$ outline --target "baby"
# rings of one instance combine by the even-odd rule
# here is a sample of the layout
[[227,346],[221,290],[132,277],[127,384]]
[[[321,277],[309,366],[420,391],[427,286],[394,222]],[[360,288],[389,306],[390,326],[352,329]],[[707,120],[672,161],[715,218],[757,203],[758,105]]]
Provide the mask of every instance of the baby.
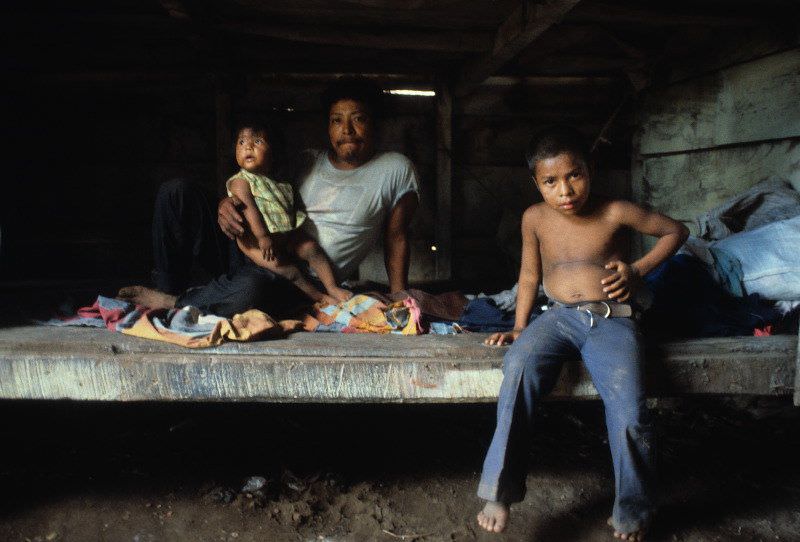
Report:
[[[292,187],[287,183],[278,182],[268,177],[272,164],[272,151],[266,126],[255,123],[240,127],[237,135],[235,147],[236,160],[241,170],[226,181],[228,196],[235,196],[243,203],[242,213],[249,227],[249,238],[237,241],[244,252],[252,254],[252,244],[258,245],[258,253],[263,260],[255,263],[291,281],[312,300],[333,304],[351,298],[353,293],[342,288],[337,284],[331,263],[317,242],[300,227],[306,219],[306,214],[295,209]],[[287,254],[305,260],[326,289],[327,294],[322,293],[296,266],[285,259]]]

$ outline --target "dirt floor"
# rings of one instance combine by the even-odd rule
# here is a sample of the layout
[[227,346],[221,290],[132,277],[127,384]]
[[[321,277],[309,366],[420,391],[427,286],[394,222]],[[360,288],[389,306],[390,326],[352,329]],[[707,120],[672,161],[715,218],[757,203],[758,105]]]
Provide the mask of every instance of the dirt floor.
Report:
[[[524,541],[613,541],[605,522],[612,503],[611,474],[600,403],[548,403],[542,408],[528,481],[529,493],[524,502],[514,506],[510,529],[502,536],[481,533],[473,519],[480,505],[474,493],[483,456],[493,428],[494,406],[329,405],[103,404],[0,402],[0,541],[355,541],[415,541],[517,540]],[[791,408],[789,400],[762,400],[748,403],[717,400],[663,401],[654,406],[661,437],[660,468],[664,503],[648,539],[672,541],[800,540],[800,409]]]

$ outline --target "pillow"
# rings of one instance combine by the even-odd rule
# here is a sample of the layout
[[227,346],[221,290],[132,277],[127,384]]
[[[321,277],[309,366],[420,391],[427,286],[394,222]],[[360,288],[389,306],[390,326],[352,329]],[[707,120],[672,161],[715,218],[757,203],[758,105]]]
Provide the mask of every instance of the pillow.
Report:
[[800,216],[792,218],[771,223],[752,230],[735,234],[715,242],[710,246],[719,248],[736,257],[741,263],[743,284],[748,294],[756,293],[767,299],[776,300],[800,300]]

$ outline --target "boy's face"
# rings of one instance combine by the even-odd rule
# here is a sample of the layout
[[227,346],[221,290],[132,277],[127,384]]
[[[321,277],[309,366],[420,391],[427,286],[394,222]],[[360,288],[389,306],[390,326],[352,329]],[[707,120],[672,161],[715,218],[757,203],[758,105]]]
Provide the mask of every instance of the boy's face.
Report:
[[271,166],[272,156],[272,151],[266,136],[262,131],[254,131],[249,128],[243,128],[237,136],[236,149],[236,160],[239,166],[249,172],[266,174]]
[[373,151],[373,123],[371,115],[367,107],[360,102],[348,99],[343,99],[332,104],[329,113],[329,125],[328,129],[331,146],[336,156],[337,165],[346,169],[352,169],[365,163],[371,158]]
[[546,204],[562,214],[573,215],[579,214],[588,199],[590,188],[590,176],[586,164],[569,153],[563,153],[535,162],[534,181]]

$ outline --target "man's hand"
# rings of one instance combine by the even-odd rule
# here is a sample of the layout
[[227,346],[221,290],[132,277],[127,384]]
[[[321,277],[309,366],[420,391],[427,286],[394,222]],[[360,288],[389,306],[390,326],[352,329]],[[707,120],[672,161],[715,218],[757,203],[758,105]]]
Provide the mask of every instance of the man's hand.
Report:
[[484,341],[484,344],[488,345],[492,345],[501,346],[505,344],[510,344],[514,342],[518,337],[523,330],[513,330],[508,332],[500,332],[492,334],[489,338]]
[[239,238],[244,234],[244,220],[241,214],[236,208],[243,204],[237,197],[231,196],[232,197],[223,198],[218,205],[218,224],[225,235],[232,240]]
[[634,266],[618,260],[614,260],[605,265],[605,269],[610,270],[615,270],[612,274],[601,280],[601,284],[609,299],[621,302],[627,301],[637,289],[641,279],[639,272]]

